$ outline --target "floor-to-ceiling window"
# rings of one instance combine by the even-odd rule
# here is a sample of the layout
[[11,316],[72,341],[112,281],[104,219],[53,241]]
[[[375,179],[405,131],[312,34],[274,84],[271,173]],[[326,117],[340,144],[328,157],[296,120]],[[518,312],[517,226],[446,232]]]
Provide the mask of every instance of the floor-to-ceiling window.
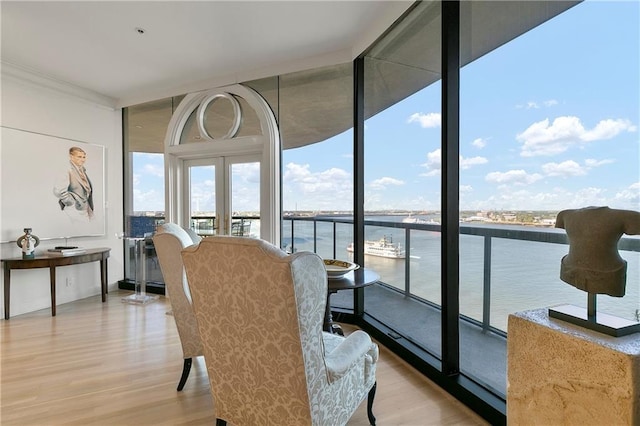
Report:
[[[353,184],[352,87],[352,69],[351,62],[328,67],[280,76],[280,125],[283,141],[283,208],[286,215],[303,218],[326,217],[352,219]],[[283,245],[291,247],[295,250],[313,250],[325,258],[348,259],[347,245],[352,242],[352,224],[305,221],[288,222],[293,226],[293,241],[290,233],[283,231]]]
[[[557,213],[564,209],[606,205],[617,208],[638,210],[639,146],[638,142],[639,44],[638,28],[639,6],[637,2],[584,1],[555,16],[566,8],[566,4],[550,2],[463,2],[461,9],[461,49],[467,56],[462,58],[460,98],[460,221],[460,297],[461,331],[466,323],[476,324],[495,345],[479,345],[476,334],[460,332],[460,370],[500,395],[506,395],[506,350],[499,337],[507,332],[508,314],[566,303],[586,307],[586,293],[562,282],[559,275],[561,258],[568,252],[568,245],[553,242],[565,231],[553,228]],[[637,280],[630,280],[625,298],[598,296],[598,310],[634,320],[638,312],[639,286]],[[476,29],[502,26],[505,43],[477,58],[472,53],[488,41]],[[630,276],[639,277],[640,252],[624,251],[620,253],[628,262]],[[522,26],[505,26],[500,18],[505,16]]]
[[[440,26],[439,13],[442,3],[421,2],[409,15],[365,54],[365,208],[390,199],[390,207],[378,209],[406,215],[402,220],[376,217],[402,225],[367,224],[364,238],[390,237],[395,245],[404,243],[406,261],[391,263],[386,259],[378,265],[383,284],[365,289],[365,313],[385,328],[386,336],[423,359],[445,357],[441,344],[459,339],[459,348],[451,344],[446,366],[431,363],[448,377],[442,383],[460,385],[483,399],[504,400],[506,393],[506,326],[508,313],[563,302],[585,304],[586,296],[558,280],[559,261],[568,248],[560,230],[550,229],[559,209],[597,204],[637,210],[638,143],[637,134],[638,99],[628,94],[638,92],[638,5],[615,3],[612,8],[601,2],[461,2],[455,21],[442,18],[442,35],[451,31],[451,25],[459,25],[459,44],[441,57],[460,66],[459,83],[441,88],[440,63]],[[626,301],[604,299],[604,304],[611,312],[632,320],[637,317],[637,285],[629,289]],[[370,115],[366,111],[384,91],[399,85],[418,82],[414,91],[397,92],[392,106]],[[440,245],[444,222],[459,224],[456,245]],[[459,97],[461,106],[447,111],[451,119],[445,135],[439,93],[449,106]],[[625,252],[630,269],[637,276],[637,246]],[[423,254],[429,238],[433,240],[435,262],[428,267]],[[453,310],[459,326],[444,329],[445,308]],[[617,144],[606,152],[596,142],[612,140]],[[418,165],[425,169],[411,181],[405,177]],[[438,262],[441,253],[456,261],[456,265]],[[400,197],[410,188],[415,188],[412,201]],[[374,257],[365,255],[365,265],[372,267]],[[455,154],[445,158],[445,148],[455,148]],[[455,300],[439,300],[445,294],[453,295]],[[385,75],[385,69],[395,68],[395,75]],[[566,157],[573,148],[577,159]],[[382,167],[392,171],[386,176],[381,174]],[[417,199],[423,206],[410,206]],[[395,127],[384,120],[395,119]],[[450,174],[442,174],[446,164]],[[402,155],[413,157],[408,163]]]
[[[364,149],[365,265],[379,273],[382,284],[365,289],[365,312],[403,336],[436,356],[440,356],[440,288],[441,156],[441,52],[441,2],[423,2],[413,10],[411,15],[390,32],[367,53],[364,60]],[[386,253],[371,247],[384,246],[391,248]],[[407,305],[415,305],[416,310],[410,312]]]
[[[282,209],[283,213],[282,246],[287,251],[313,250],[325,258],[349,259],[347,247],[353,240],[352,210],[353,206],[353,144],[352,127],[353,83],[351,62],[281,75],[276,78],[251,81],[246,84],[258,91],[269,103],[277,117],[282,141]],[[345,297],[344,305],[351,305],[349,297]]]
[[[463,384],[468,393],[490,395],[503,409],[506,390],[506,324],[508,313],[560,303],[584,304],[584,294],[558,280],[559,261],[568,248],[552,225],[558,209],[598,205],[639,210],[638,77],[638,2],[460,2],[460,95],[458,162],[443,158],[442,31],[447,21],[442,16],[443,2],[418,2],[408,15],[367,51],[363,58],[364,93],[354,93],[353,64],[347,63],[247,82],[267,100],[278,121],[282,143],[282,248],[317,251],[321,256],[351,259],[347,247],[354,239],[353,198],[358,189],[364,192],[365,229],[361,244],[389,245],[390,258],[365,253],[363,265],[380,273],[381,283],[364,289],[364,313],[369,326],[381,326],[388,344],[418,365],[416,358],[427,359],[443,387]],[[460,175],[454,222],[460,221],[458,278],[452,279],[442,267],[442,255],[453,248],[442,245],[443,225],[452,221],[443,214],[443,162]],[[443,339],[459,341],[459,373],[447,376],[439,362],[443,354],[442,299],[443,281],[459,284],[459,328]],[[134,171],[144,168],[151,173],[149,150],[130,148],[131,193],[127,210],[132,217],[147,194],[143,184],[152,178]],[[600,298],[602,310],[633,320],[638,314],[638,282],[630,280],[625,298]],[[364,102],[364,128],[353,130],[353,103],[360,94]],[[353,310],[353,292],[341,292],[331,298],[334,309]],[[354,189],[354,154],[364,154],[364,186]],[[628,277],[640,275],[637,247],[622,253],[629,265]],[[353,139],[358,130],[364,130],[363,153],[355,153]]]
[[[151,237],[158,225],[164,222],[165,216],[164,163],[164,145],[167,128],[173,112],[182,97],[174,97],[128,107],[123,110],[124,151],[124,198],[125,214],[123,228],[124,237],[145,237],[144,246],[146,256],[145,269],[145,277],[150,285],[149,290],[162,292],[163,279],[156,259]],[[124,240],[127,255],[125,259],[125,281],[133,281],[135,277],[134,253],[135,249],[133,240]],[[131,284],[123,283],[123,287],[130,288]],[[161,284],[157,288],[154,283]]]

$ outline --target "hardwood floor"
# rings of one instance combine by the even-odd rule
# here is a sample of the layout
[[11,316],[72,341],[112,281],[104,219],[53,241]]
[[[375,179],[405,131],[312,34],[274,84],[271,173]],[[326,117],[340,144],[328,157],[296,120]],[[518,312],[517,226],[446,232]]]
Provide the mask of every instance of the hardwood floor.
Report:
[[[135,306],[121,303],[120,298],[130,292],[112,291],[104,305],[98,296],[58,306],[56,317],[51,317],[49,309],[13,317],[1,323],[0,370],[0,422],[3,426],[18,425],[214,425],[215,421],[204,360],[200,358],[195,361],[183,392],[175,392],[182,367],[182,353],[173,318],[165,313],[169,310],[165,298],[145,306]],[[378,386],[374,409],[379,425],[486,425],[485,421],[387,350],[381,346],[381,355],[377,372]],[[348,424],[352,426],[368,425],[365,402],[358,410]]]

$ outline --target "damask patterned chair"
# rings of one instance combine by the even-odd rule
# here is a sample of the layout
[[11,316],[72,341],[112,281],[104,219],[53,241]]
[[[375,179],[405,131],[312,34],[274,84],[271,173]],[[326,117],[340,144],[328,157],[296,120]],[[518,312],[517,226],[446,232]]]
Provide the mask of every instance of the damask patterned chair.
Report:
[[375,424],[372,408],[376,384],[375,377],[378,347],[365,332],[358,330],[346,337],[325,333],[322,329],[327,292],[327,275],[321,258],[313,253],[301,252],[290,255],[263,240],[229,236],[207,237],[196,247],[185,248],[182,255],[193,298],[193,305],[201,336],[218,425],[224,425],[228,422],[235,426],[252,425],[306,425],[329,426],[344,425],[368,395],[368,414],[370,423]]
[[200,238],[194,233],[190,233],[174,223],[167,223],[158,227],[158,231],[153,237],[153,242],[165,284],[165,288],[171,304],[172,314],[175,320],[182,347],[184,360],[182,374],[177,388],[178,392],[182,390],[188,378],[192,363],[192,358],[203,355],[202,346],[193,309],[191,303],[191,298],[185,274],[181,256],[181,250],[199,242]]

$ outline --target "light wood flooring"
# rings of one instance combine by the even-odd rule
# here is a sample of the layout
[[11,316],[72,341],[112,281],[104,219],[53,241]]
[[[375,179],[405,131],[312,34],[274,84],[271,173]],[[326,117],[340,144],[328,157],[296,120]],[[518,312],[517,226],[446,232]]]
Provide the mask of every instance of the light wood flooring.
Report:
[[[1,320],[0,373],[0,422],[2,426],[21,425],[214,425],[215,421],[204,360],[200,358],[195,361],[183,392],[175,392],[182,367],[182,353],[173,317],[165,313],[170,309],[165,297],[141,307],[122,303],[120,298],[131,293],[122,291],[112,291],[104,305],[97,296],[58,306],[56,317],[51,317],[49,309]],[[485,421],[382,346],[377,372],[378,388],[373,409],[380,425],[487,425]],[[353,426],[368,425],[365,402],[347,424]]]

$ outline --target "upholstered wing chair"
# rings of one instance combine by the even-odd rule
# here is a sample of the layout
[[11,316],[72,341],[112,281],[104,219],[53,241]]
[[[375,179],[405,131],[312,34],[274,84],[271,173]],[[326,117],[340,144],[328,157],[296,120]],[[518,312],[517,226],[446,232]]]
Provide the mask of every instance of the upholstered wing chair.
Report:
[[153,241],[165,284],[165,289],[170,301],[172,313],[175,320],[183,351],[183,371],[177,388],[178,392],[182,390],[188,378],[192,363],[192,358],[203,355],[201,342],[197,327],[196,320],[191,304],[191,298],[182,261],[181,250],[200,241],[200,237],[194,233],[190,233],[174,223],[167,223],[160,226],[154,236]]
[[201,336],[218,425],[229,423],[235,426],[272,425],[306,425],[329,426],[344,425],[368,395],[368,412],[370,424],[375,424],[372,409],[376,381],[375,376],[378,348],[365,332],[358,330],[345,337],[322,332],[327,292],[327,276],[321,257],[309,252],[301,252],[290,255],[263,240],[229,236],[204,238],[199,245],[184,249],[182,255],[193,298],[193,305]]

